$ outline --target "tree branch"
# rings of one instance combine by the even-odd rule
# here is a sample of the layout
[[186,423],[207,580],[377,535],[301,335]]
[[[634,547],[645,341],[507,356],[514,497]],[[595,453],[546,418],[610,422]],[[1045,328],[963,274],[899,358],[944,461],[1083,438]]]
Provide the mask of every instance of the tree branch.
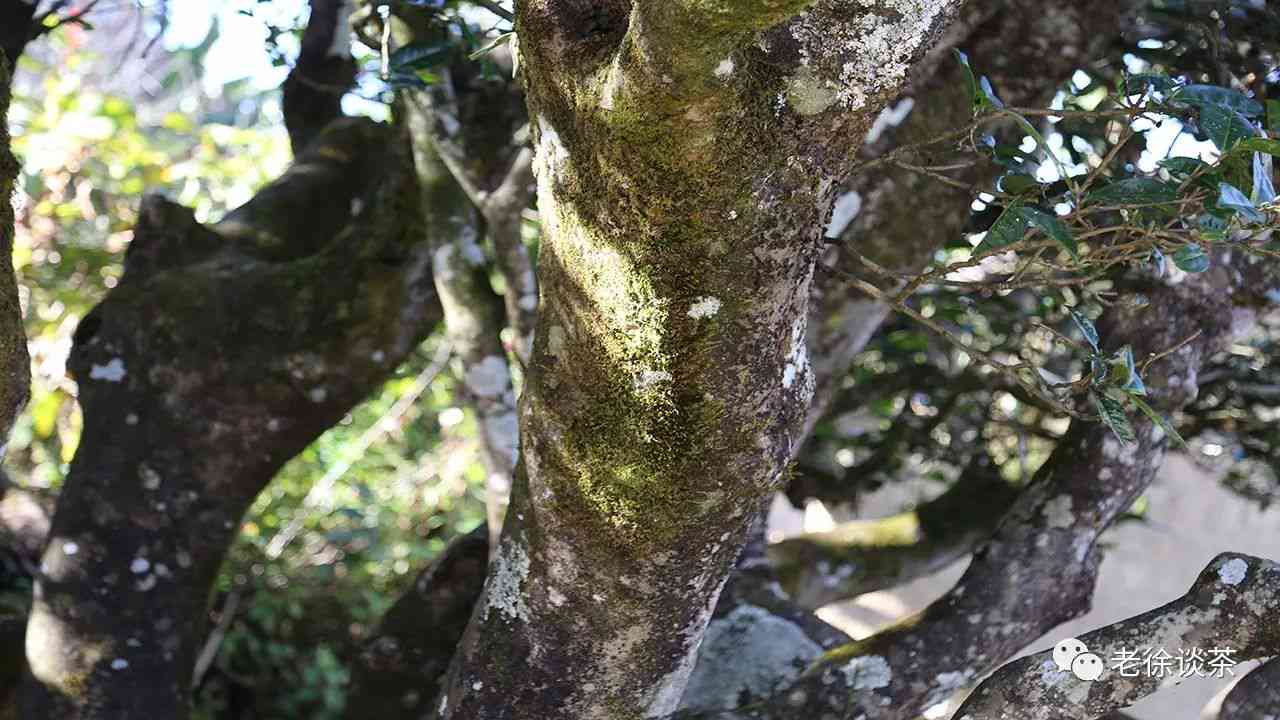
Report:
[[353,720],[375,717],[384,720],[407,720],[419,718],[428,710],[483,588],[489,550],[485,528],[481,527],[457,539],[416,578],[410,591],[404,594],[383,617],[354,668],[346,715]]
[[[135,714],[186,718],[192,667],[202,638],[209,590],[243,513],[280,466],[336,422],[383,381],[440,319],[440,309],[430,278],[430,255],[418,220],[417,193],[403,139],[368,121],[350,119],[323,133],[293,169],[220,226],[203,228],[182,208],[157,198],[145,202],[120,284],[82,321],[75,334],[70,366],[78,380],[86,425],[55,513],[28,630],[28,673],[22,702],[27,717],[103,718]],[[337,178],[380,178],[366,186]],[[235,232],[231,243],[217,232],[223,227]]]
[[[1230,650],[1230,659],[1237,662],[1280,654],[1280,565],[1274,561],[1224,552],[1204,569],[1186,595],[1164,606],[1079,636],[1086,648],[1108,664],[1099,680],[1089,682],[1057,668],[1050,649],[1009,663],[979,685],[954,714],[959,720],[996,717],[1024,720],[1092,719],[1127,706],[1171,684],[1170,680],[1136,669],[1127,672],[1111,663],[1123,653],[1143,654],[1162,650],[1175,658],[1196,650],[1206,653],[1215,648]],[[1270,687],[1264,672],[1251,685]]]
[[[959,584],[922,613],[874,636],[827,654],[798,683],[761,706],[742,708],[728,718],[778,718],[827,712],[885,720],[910,718],[938,704],[1053,627],[1084,612],[1089,605],[1099,557],[1094,547],[1100,534],[1141,495],[1162,462],[1166,439],[1162,431],[1147,420],[1136,424],[1137,443],[1124,447],[1104,427],[1077,420],[1002,520],[993,538],[978,550]],[[1195,340],[1151,365],[1147,399],[1161,412],[1169,413],[1195,397],[1197,371],[1207,357],[1224,346],[1262,301],[1258,288],[1270,288],[1279,269],[1268,263],[1250,263],[1246,253],[1216,253],[1214,271],[1148,288],[1152,303],[1145,309],[1114,305],[1098,325],[1106,346],[1132,345],[1139,356],[1156,353],[1201,330]]]
[[[1224,699],[1217,720],[1266,720],[1280,717],[1280,640],[1274,640],[1269,654],[1277,656],[1251,671],[1233,687]],[[1269,622],[1271,629],[1280,626],[1280,620],[1274,618]],[[1280,597],[1280,590],[1272,586],[1273,598]]]
[[302,38],[299,56],[283,85],[282,107],[285,123],[295,156],[300,155],[328,124],[342,116],[341,99],[354,82],[357,68],[350,52],[350,34],[349,19],[353,0],[310,0],[311,14]]
[[23,326],[22,313],[12,261],[14,236],[14,211],[11,199],[19,166],[11,151],[7,120],[11,89],[10,64],[4,57],[0,57],[0,458],[8,441],[9,433],[17,416],[29,398],[30,370],[25,331]]
[[902,584],[937,571],[971,551],[975,545],[986,539],[1017,497],[1017,490],[1001,477],[984,452],[975,457],[956,482],[942,495],[911,511],[876,520],[848,522],[828,532],[806,534],[770,545],[767,553],[783,587],[799,606],[811,609]]

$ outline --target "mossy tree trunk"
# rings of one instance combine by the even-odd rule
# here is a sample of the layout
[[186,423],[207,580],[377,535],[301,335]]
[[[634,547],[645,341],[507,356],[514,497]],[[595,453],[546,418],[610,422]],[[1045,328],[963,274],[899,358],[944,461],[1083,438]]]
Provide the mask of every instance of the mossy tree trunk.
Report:
[[[86,425],[54,516],[26,636],[29,672],[23,699],[24,717],[68,718],[187,717],[189,684],[213,581],[245,510],[283,463],[319,436],[383,381],[440,319],[430,274],[430,252],[413,220],[416,197],[410,162],[386,128],[354,119],[329,128],[284,176],[224,223],[209,229],[194,222],[189,210],[152,196],[144,201],[121,283],[80,323],[69,364],[78,381]],[[279,218],[291,205],[335,209],[290,216],[289,227],[254,222],[252,218]]]
[[866,131],[959,2],[885,3],[646,2],[593,4],[543,0],[518,4],[520,49],[537,149],[536,169],[544,234],[539,260],[542,300],[533,355],[521,409],[522,461],[505,526],[484,594],[458,654],[438,710],[442,717],[622,718],[659,716],[677,708],[703,631],[763,498],[782,486],[814,387],[806,347],[809,287],[833,196]]
[[10,139],[6,121],[11,91],[10,63],[0,50],[0,459],[4,454],[4,447],[14,420],[28,399],[30,375],[28,355],[17,286],[12,261],[14,234],[14,213],[11,201],[18,164],[10,149]]

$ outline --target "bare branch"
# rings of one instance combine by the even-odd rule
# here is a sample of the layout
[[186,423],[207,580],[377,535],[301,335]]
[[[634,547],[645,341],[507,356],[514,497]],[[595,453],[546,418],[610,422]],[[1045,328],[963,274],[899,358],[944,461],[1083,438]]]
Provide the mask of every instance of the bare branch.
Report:
[[978,455],[956,482],[943,495],[913,510],[881,519],[849,522],[830,531],[803,535],[773,544],[767,550],[782,586],[801,607],[813,608],[895,586],[936,571],[970,552],[976,544],[986,539],[1017,496],[1017,491],[1001,477],[985,453]]
[[341,99],[354,82],[357,68],[350,52],[349,38],[351,30],[349,23],[351,0],[310,0],[311,14],[303,35],[299,55],[283,86],[282,109],[294,154],[299,155],[328,124],[342,115]]
[[[1086,649],[1108,663],[1126,653],[1144,654],[1161,650],[1173,657],[1216,649],[1229,650],[1229,660],[1237,662],[1280,654],[1280,563],[1245,555],[1225,553],[1214,559],[1202,572],[1186,595],[1157,609],[1079,636]],[[1130,705],[1170,684],[1169,679],[1108,664],[1097,681],[1087,681],[1057,667],[1050,649],[1007,664],[980,685],[954,714],[959,720],[998,717],[1013,720],[1089,720]],[[1252,685],[1275,692],[1264,672]]]

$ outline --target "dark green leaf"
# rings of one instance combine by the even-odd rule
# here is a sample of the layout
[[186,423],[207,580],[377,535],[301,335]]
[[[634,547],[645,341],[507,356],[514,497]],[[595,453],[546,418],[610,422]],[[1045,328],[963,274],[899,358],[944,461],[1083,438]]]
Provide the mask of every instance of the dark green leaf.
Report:
[[1210,259],[1199,244],[1191,243],[1182,247],[1172,256],[1176,266],[1185,272],[1192,273],[1199,273],[1204,272],[1210,267]]
[[1128,444],[1134,442],[1135,434],[1121,402],[1110,396],[1098,391],[1092,391],[1090,394],[1102,421],[1122,443]]
[[392,52],[389,59],[389,66],[394,71],[403,71],[424,69],[444,64],[450,59],[453,53],[453,47],[445,43],[432,43],[418,42],[406,45]]
[[1185,441],[1169,421],[1148,404],[1144,399],[1134,397],[1132,400],[1139,410],[1164,431],[1165,435],[1169,437],[1176,447],[1187,448],[1187,445]]
[[1256,152],[1260,152],[1275,156],[1280,156],[1280,140],[1267,138],[1255,137],[1252,137],[1241,140],[1236,146],[1236,151]]
[[1041,189],[1041,184],[1036,180],[1034,176],[1022,173],[1011,173],[1003,176],[999,179],[998,185],[998,189],[1005,193],[1014,194],[1021,194]]
[[984,93],[982,93],[979,87],[977,78],[969,62],[968,56],[963,52],[956,48],[953,52],[960,63],[962,67],[972,105],[975,110],[983,107],[989,102]]
[[986,236],[975,249],[974,253],[980,253],[1010,245],[1022,239],[1029,228],[1030,224],[1022,212],[1022,206],[1020,202],[1014,202],[1006,208],[988,230]]
[[1173,157],[1162,160],[1158,163],[1160,167],[1168,170],[1171,174],[1184,176],[1188,176],[1198,171],[1211,168],[1212,166],[1197,158],[1185,157]]
[[1232,108],[1220,105],[1207,104],[1200,106],[1200,125],[1210,140],[1223,152],[1230,150],[1240,141],[1256,135],[1254,127],[1244,115]]
[[1177,100],[1187,103],[1203,107],[1211,105],[1231,109],[1249,116],[1260,116],[1264,111],[1263,105],[1257,101],[1235,90],[1209,85],[1188,85],[1181,88],[1175,96]]
[[1217,202],[1219,207],[1234,211],[1248,222],[1264,223],[1266,218],[1243,192],[1234,186],[1227,183],[1220,183],[1220,195]]
[[1143,205],[1175,202],[1178,198],[1177,186],[1152,178],[1135,177],[1118,181],[1092,191],[1088,196],[1089,201],[1095,204],[1112,206],[1127,205]]
[[1206,213],[1197,216],[1196,221],[1197,226],[1200,230],[1200,234],[1206,239],[1212,241],[1220,241],[1225,239],[1228,226],[1226,220],[1211,214]]
[[1068,311],[1073,321],[1081,332],[1084,338],[1089,344],[1095,352],[1099,351],[1100,340],[1095,326],[1087,317],[1077,310],[1073,308],[1068,308]]
[[1029,224],[1039,229],[1049,237],[1057,242],[1075,259],[1079,260],[1077,245],[1074,237],[1068,227],[1056,216],[1033,207],[1022,207],[1019,211]]

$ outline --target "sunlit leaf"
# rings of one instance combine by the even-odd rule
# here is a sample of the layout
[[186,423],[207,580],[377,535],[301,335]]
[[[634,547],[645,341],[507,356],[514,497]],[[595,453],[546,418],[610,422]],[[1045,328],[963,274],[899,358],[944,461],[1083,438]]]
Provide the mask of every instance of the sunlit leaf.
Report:
[[1124,179],[1099,188],[1087,194],[1088,200],[1094,204],[1110,206],[1131,205],[1143,205],[1171,203],[1178,199],[1178,189],[1176,185],[1152,178],[1134,177]]
[[1234,186],[1227,183],[1220,183],[1220,195],[1217,202],[1219,207],[1233,211],[1249,222],[1263,223],[1266,219],[1249,198],[1240,190]]
[[1251,195],[1251,199],[1255,205],[1267,205],[1276,199],[1277,195],[1273,181],[1273,165],[1271,156],[1255,151],[1252,162],[1253,172],[1253,187]]
[[500,35],[490,43],[470,54],[470,59],[475,60],[491,52],[500,46],[508,44],[515,36],[515,32],[508,32]]
[[1081,332],[1083,336],[1095,352],[1099,351],[1100,339],[1096,328],[1091,320],[1074,308],[1067,308],[1070,316],[1077,327]]
[[1256,137],[1252,137],[1241,140],[1236,146],[1236,151],[1257,152],[1265,153],[1274,156],[1280,156],[1280,140],[1267,138]]

